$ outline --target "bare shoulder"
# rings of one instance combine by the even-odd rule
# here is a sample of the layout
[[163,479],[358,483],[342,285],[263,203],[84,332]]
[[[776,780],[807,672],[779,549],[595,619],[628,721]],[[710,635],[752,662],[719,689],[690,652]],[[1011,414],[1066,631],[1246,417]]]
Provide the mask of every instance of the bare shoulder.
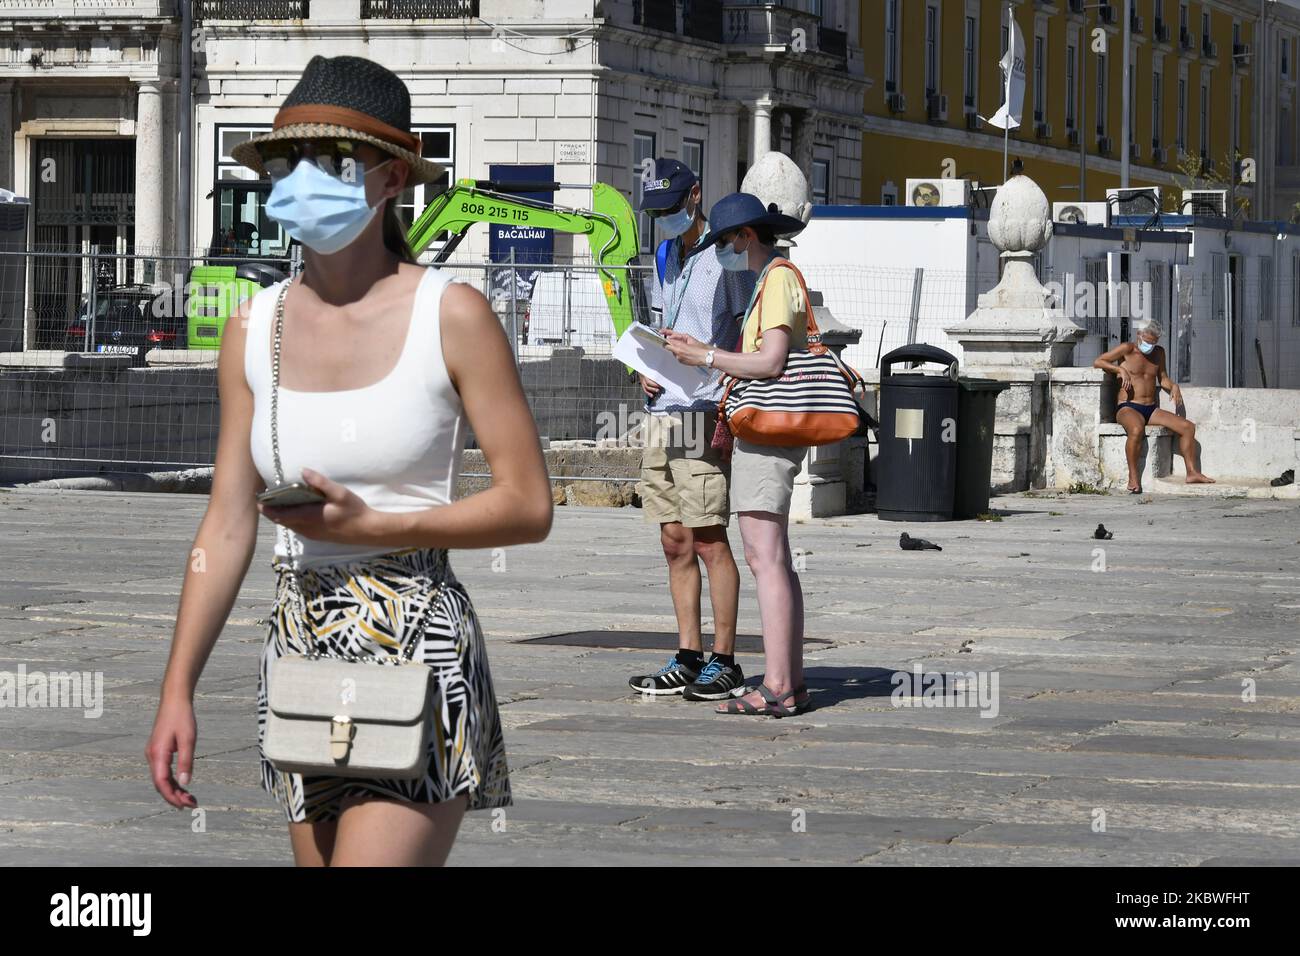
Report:
[[476,288],[465,282],[452,281],[446,287],[441,298],[440,319],[448,331],[473,331],[480,328],[488,320],[497,323],[487,298]]
[[254,298],[250,297],[239,303],[227,320],[224,327],[218,360],[219,364],[230,365],[232,362],[242,370],[247,338]]

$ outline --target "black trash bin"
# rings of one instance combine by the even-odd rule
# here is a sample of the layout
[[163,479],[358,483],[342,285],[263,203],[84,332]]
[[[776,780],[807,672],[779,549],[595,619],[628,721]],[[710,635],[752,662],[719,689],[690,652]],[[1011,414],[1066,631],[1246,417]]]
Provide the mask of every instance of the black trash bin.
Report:
[[[900,347],[885,355],[881,361],[879,450],[874,464],[878,516],[884,520],[907,521],[939,521],[953,518],[957,460],[958,386],[958,363],[954,356],[934,346],[919,344]],[[946,367],[945,375],[925,374],[919,371],[892,373],[893,364],[908,361],[937,363]]]
[[958,423],[956,477],[953,517],[957,519],[973,518],[988,511],[991,488],[991,475],[996,403],[999,394],[1010,387],[1010,383],[989,379],[974,379],[960,378],[958,382]]

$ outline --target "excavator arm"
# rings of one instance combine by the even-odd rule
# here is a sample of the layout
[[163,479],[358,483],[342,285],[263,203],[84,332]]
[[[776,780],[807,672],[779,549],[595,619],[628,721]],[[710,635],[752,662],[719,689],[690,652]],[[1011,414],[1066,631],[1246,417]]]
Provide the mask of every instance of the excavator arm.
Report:
[[523,183],[501,183],[489,180],[460,179],[430,203],[408,231],[408,243],[418,257],[443,232],[450,235],[434,261],[446,261],[470,227],[479,222],[551,229],[560,232],[586,236],[601,280],[616,337],[621,336],[635,318],[632,273],[625,267],[637,257],[639,247],[635,216],[627,199],[613,187],[599,182],[592,186],[593,210],[576,210],[508,194],[503,189],[531,192],[553,191],[561,186],[555,182]]

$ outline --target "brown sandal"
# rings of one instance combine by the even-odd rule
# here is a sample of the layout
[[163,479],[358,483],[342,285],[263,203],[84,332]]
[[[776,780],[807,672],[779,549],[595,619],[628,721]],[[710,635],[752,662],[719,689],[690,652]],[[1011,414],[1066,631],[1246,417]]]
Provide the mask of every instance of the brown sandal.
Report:
[[722,714],[764,716],[775,718],[794,716],[804,713],[811,708],[811,699],[802,703],[795,702],[793,709],[781,702],[788,698],[796,697],[807,692],[806,684],[779,696],[764,684],[760,684],[757,690],[766,702],[762,708],[755,707],[740,696],[724,703],[721,709],[715,709],[715,713]]

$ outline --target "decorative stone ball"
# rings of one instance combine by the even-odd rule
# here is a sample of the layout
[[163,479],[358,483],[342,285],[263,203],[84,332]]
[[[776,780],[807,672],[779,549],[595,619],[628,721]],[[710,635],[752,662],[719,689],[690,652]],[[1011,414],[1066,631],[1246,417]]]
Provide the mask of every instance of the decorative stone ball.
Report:
[[788,156],[777,151],[771,151],[762,155],[745,175],[741,185],[741,191],[757,196],[765,205],[775,203],[781,213],[807,222],[811,214],[811,190],[807,178],[796,163]]
[[990,239],[996,248],[1002,253],[1036,252],[1044,247],[1051,236],[1053,227],[1048,200],[1039,186],[1027,175],[1015,175],[999,188],[990,209],[988,231]]

